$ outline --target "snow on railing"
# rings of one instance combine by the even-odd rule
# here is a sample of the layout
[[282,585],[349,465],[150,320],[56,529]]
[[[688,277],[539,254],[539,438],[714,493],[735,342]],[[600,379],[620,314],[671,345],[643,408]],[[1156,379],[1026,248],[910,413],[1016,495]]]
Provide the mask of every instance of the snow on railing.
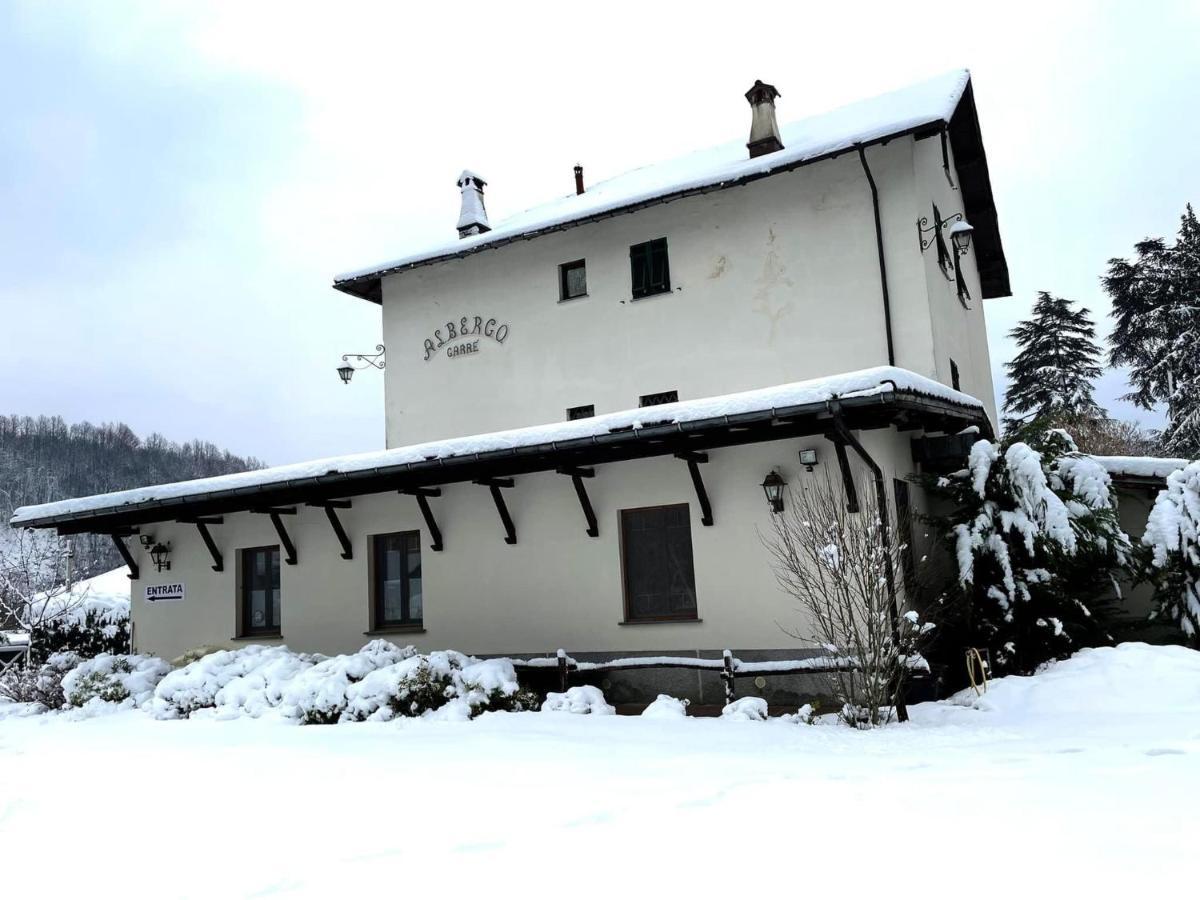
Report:
[[568,690],[571,673],[624,671],[657,668],[668,668],[718,672],[724,684],[727,704],[735,699],[734,683],[736,678],[763,675],[825,674],[855,670],[858,664],[854,657],[824,655],[801,659],[748,662],[736,658],[727,649],[720,659],[710,658],[665,656],[624,657],[603,661],[577,661],[561,649],[553,656],[509,660],[517,671],[558,670],[561,691]]

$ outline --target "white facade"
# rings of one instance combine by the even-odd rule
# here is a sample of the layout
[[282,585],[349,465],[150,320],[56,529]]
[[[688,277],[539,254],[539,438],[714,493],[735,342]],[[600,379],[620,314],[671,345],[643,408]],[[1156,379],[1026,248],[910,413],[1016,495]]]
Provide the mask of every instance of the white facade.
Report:
[[[843,406],[856,409],[850,427],[882,475],[888,507],[895,508],[894,484],[914,472],[911,438],[995,420],[982,301],[1008,288],[969,81],[963,74],[916,89],[910,115],[902,98],[864,104],[887,114],[885,126],[863,126],[863,114],[826,116],[802,152],[787,147],[804,125],[782,128],[785,149],[706,171],[693,160],[679,194],[655,194],[644,173],[632,173],[636,191],[616,180],[554,205],[547,228],[501,223],[489,234],[477,176],[470,174],[470,226],[461,245],[339,278],[337,288],[382,303],[388,451],[17,511],[22,525],[128,534],[132,527],[171,547],[171,570],[156,573],[147,553],[130,540],[142,576],[132,584],[136,649],[170,658],[199,646],[271,641],[322,653],[350,652],[380,630],[426,649],[451,647],[472,654],[625,653],[800,653],[789,632],[804,628],[775,581],[762,539],[772,520],[760,483],[774,469],[789,481],[841,476],[828,435]],[[696,601],[695,618],[661,621],[631,614],[626,591],[627,547],[618,524],[623,511],[687,503]],[[401,627],[376,628],[373,535],[419,532],[422,621]],[[287,544],[266,513],[274,508],[297,554],[280,566],[280,622],[276,635],[246,634],[242,551]],[[836,391],[794,394],[791,417],[772,400],[749,409],[753,424],[704,403],[704,418],[638,408],[641,396],[674,391],[682,403],[841,374],[858,374]],[[960,212],[975,219],[979,240],[956,257],[967,298],[939,266],[936,245],[922,250],[920,224],[936,206],[946,220]],[[666,238],[671,290],[634,300],[630,266],[631,246]],[[591,432],[487,433],[563,421],[576,406],[626,416],[591,419]],[[587,296],[561,299],[559,266],[585,260]],[[564,470],[594,474],[586,483],[599,534],[586,535],[583,507]],[[413,488],[438,493],[429,503],[445,543],[441,550],[413,495]],[[515,532],[507,538],[486,479],[499,478]],[[323,509],[305,504],[333,500],[351,548],[348,560]],[[184,600],[147,602],[146,587],[185,583]],[[851,454],[858,491],[875,490],[864,461]],[[694,456],[706,452],[699,487],[679,453]],[[195,518],[207,521],[222,567],[199,536]],[[820,461],[814,474],[799,464],[798,452],[814,447]],[[484,437],[435,448],[423,443],[472,435]],[[848,137],[829,130],[843,120],[859,123]],[[701,522],[704,498],[712,505],[712,522]]]
[[[675,389],[682,400],[778,384],[889,363],[871,191],[858,156],[851,153],[730,189],[699,195],[382,278],[388,446],[561,420],[568,408],[592,404],[598,414],[636,406],[641,395]],[[879,188],[896,365],[951,385],[950,360],[957,362],[963,391],[983,399],[993,420],[995,411],[979,279],[971,249],[960,261],[972,297],[966,310],[939,268],[934,247],[921,252],[915,221],[937,204],[943,215],[962,210],[963,200],[946,180],[937,136],[920,140],[908,136],[864,151]],[[633,300],[631,296],[629,246],[664,236],[669,246],[671,293]],[[560,301],[559,264],[586,259],[588,296]],[[505,329],[502,343],[483,333],[450,339],[465,323],[473,333],[477,318],[484,329]]]

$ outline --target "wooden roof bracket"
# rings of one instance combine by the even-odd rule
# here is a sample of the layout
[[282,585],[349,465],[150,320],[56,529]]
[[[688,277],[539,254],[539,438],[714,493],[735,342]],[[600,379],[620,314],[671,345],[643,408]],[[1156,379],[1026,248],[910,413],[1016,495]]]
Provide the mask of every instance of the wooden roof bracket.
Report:
[[285,552],[284,561],[289,565],[296,565],[298,561],[296,548],[280,517],[286,515],[296,515],[296,507],[275,507],[273,508],[251,510],[258,514],[265,514],[269,516]]
[[217,517],[194,517],[177,519],[182,524],[195,524],[200,535],[213,560],[212,571],[217,572],[224,571],[223,562],[223,557],[216,545],[207,526],[223,524],[223,517]]
[[440,553],[444,548],[442,534],[428,502],[428,497],[441,497],[441,488],[413,488],[400,490],[399,493],[415,497],[431,537],[430,550]]
[[712,526],[714,522],[711,504],[698,466],[709,461],[709,454],[702,452],[686,451],[674,454],[676,457],[686,461],[701,510],[701,523],[705,526]]
[[341,548],[341,559],[350,561],[353,557],[353,550],[352,543],[343,526],[337,514],[336,509],[349,509],[352,505],[352,501],[348,499],[342,500],[324,500],[305,503],[309,507],[320,507],[324,510]]
[[586,531],[587,536],[595,538],[599,536],[598,523],[585,486],[582,479],[595,477],[595,468],[566,467],[556,468],[557,473],[570,476],[587,524]]
[[512,488],[516,482],[511,478],[488,478],[475,480],[473,483],[489,487],[495,505],[505,530],[505,544],[514,545],[518,542],[515,527],[501,491],[502,488]]
[[128,576],[130,580],[138,580],[140,576],[139,566],[133,556],[124,542],[122,534],[114,533],[110,535],[116,548],[131,572]]

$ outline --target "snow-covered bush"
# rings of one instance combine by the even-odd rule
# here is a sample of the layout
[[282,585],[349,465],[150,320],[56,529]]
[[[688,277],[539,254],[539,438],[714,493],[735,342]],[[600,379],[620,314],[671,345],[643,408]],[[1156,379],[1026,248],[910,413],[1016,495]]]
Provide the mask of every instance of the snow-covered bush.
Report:
[[1080,647],[1109,641],[1104,612],[1118,594],[1117,577],[1131,565],[1129,538],[1120,529],[1110,475],[1092,458],[1078,454],[1073,440],[1064,431],[1033,427],[1000,443],[980,439],[970,450],[967,468],[946,477],[926,479],[926,487],[954,503],[954,511],[935,520],[954,552],[959,583],[970,600],[953,647],[958,654],[962,645],[988,648],[998,672],[1031,672],[1047,660],[1065,657]]
[[768,717],[768,705],[765,699],[758,697],[742,697],[728,704],[722,709],[722,718],[739,721],[765,721]]
[[816,716],[816,711],[813,705],[806,703],[799,707],[796,713],[785,715],[780,718],[786,721],[799,724],[813,724]]
[[352,686],[376,671],[415,656],[416,652],[412,646],[400,647],[380,638],[367,643],[359,652],[325,659],[302,672],[286,686],[281,702],[285,712],[306,724],[329,724],[339,721],[349,702],[348,694]]
[[104,653],[82,662],[68,673],[62,680],[61,685],[67,707],[82,707],[90,701],[140,706],[152,697],[156,685],[170,670],[169,664],[156,657],[145,655],[116,655]]
[[656,699],[645,708],[641,714],[643,717],[655,719],[674,719],[686,717],[687,713],[687,707],[691,702],[686,699],[680,699],[664,694],[659,694]]
[[1200,650],[1200,461],[1195,461],[1169,475],[1166,488],[1159,493],[1148,519],[1142,542],[1151,552],[1151,576],[1155,584],[1156,617],[1161,616],[1176,624],[1195,646]]
[[166,675],[157,685],[149,711],[158,718],[181,718],[203,709],[214,709],[216,717],[223,717],[241,714],[257,717],[268,709],[280,706],[284,691],[293,679],[312,666],[319,657],[294,653],[286,647],[252,645],[236,650],[221,650],[206,655]]
[[59,709],[66,703],[61,681],[82,661],[76,653],[62,652],[51,655],[43,664],[11,666],[0,675],[0,698],[19,704],[35,704],[42,709]]
[[595,686],[586,685],[569,688],[565,693],[550,692],[540,708],[544,712],[561,712],[577,714],[586,714],[609,715],[615,714],[616,710],[607,703],[601,690]]
[[485,711],[517,711],[528,708],[529,696],[521,692],[512,663],[506,659],[478,660],[453,651],[438,651],[408,658],[392,665],[376,669],[346,690],[346,705],[339,721],[386,721],[398,716],[421,716],[437,712],[439,718],[455,720],[466,719]]
[[[907,681],[936,627],[914,610],[903,611],[904,598],[898,589],[911,589],[910,597],[921,597],[930,613],[937,610],[938,591],[923,597],[917,588],[929,581],[927,567],[907,566],[906,547],[898,530],[892,526],[875,490],[860,493],[856,510],[851,508],[842,482],[827,475],[803,479],[780,515],[772,516],[772,534],[764,539],[778,584],[799,606],[803,622],[791,635],[820,649],[830,691],[843,704],[871,710],[868,726],[885,725],[895,711],[902,721],[906,715],[902,702]],[[861,724],[857,718],[848,722],[858,728]]]

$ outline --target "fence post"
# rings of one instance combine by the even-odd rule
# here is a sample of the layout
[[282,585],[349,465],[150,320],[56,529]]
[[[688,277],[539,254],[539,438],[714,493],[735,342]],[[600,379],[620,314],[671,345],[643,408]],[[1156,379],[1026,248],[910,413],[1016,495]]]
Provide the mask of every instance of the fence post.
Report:
[[724,683],[726,705],[735,701],[735,689],[734,666],[733,657],[731,651],[727,649],[723,651],[723,669],[721,676]]
[[559,679],[560,691],[564,693],[568,690],[568,658],[564,649],[557,649],[557,664]]

